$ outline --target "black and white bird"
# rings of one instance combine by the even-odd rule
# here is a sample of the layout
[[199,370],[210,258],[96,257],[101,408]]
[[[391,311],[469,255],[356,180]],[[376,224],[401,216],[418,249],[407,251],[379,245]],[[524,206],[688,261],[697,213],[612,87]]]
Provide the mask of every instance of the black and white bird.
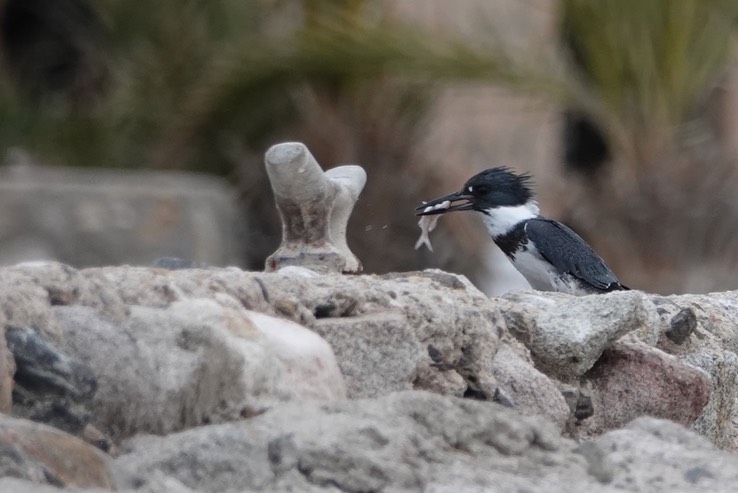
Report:
[[442,214],[450,212],[471,210],[479,213],[491,237],[533,288],[538,290],[563,292],[578,295],[629,289],[622,285],[608,266],[584,240],[568,227],[558,222],[541,216],[530,187],[530,177],[525,174],[516,174],[505,166],[485,170],[469,179],[460,191],[436,199],[426,203],[416,209],[416,215],[423,216]]

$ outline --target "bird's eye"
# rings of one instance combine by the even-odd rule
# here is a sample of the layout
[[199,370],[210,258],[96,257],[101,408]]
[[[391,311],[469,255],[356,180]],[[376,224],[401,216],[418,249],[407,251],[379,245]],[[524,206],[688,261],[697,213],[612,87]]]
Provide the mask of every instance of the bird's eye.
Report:
[[488,186],[484,185],[479,185],[475,187],[474,193],[477,195],[486,195],[490,190]]

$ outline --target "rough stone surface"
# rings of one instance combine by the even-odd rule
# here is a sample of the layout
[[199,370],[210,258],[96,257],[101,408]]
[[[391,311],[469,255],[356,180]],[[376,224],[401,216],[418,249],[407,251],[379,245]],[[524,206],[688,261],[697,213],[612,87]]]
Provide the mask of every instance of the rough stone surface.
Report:
[[[128,442],[128,452],[116,460],[116,465],[132,473],[118,484],[124,488],[131,482],[145,482],[147,475],[156,470],[167,471],[187,486],[200,491],[229,493],[250,489],[257,491],[429,491],[441,487],[451,489],[495,484],[500,489],[535,485],[535,480],[545,480],[550,487],[568,483],[567,475],[576,474],[592,487],[599,483],[586,477],[586,461],[581,457],[565,450],[572,447],[562,442],[553,427],[493,404],[439,396],[421,392],[405,392],[371,400],[349,401],[338,404],[285,405],[244,423],[209,426],[162,438],[142,437]],[[520,477],[513,470],[524,470],[532,477]]]
[[457,491],[610,492],[620,491],[651,492],[733,491],[738,468],[738,457],[717,450],[708,442],[675,423],[643,417],[625,429],[611,432],[594,441],[580,445],[558,437],[555,428],[537,419],[524,417],[498,405],[416,392],[401,392],[379,398],[330,404],[283,405],[247,422],[203,427],[164,437],[139,437],[128,442],[126,453],[116,460],[119,488],[147,482],[148,476],[162,470],[194,490],[207,492],[274,491],[341,492],[380,491]]
[[574,380],[592,367],[605,349],[622,336],[655,325],[656,317],[652,304],[644,294],[636,291],[627,291],[598,295],[585,296],[578,300],[569,298],[539,310],[528,344],[532,356],[543,371],[564,380]]
[[318,399],[333,400],[342,399],[347,396],[344,379],[330,344],[314,332],[294,322],[247,310],[246,315],[266,340],[270,348],[284,367],[283,377],[286,385],[294,396],[301,399]]
[[[423,355],[423,349],[410,328],[406,325],[404,317],[399,314],[381,315],[373,315],[345,318],[326,318],[317,320],[313,328],[331,345],[338,356],[341,370],[345,378],[349,397],[373,397],[393,391],[410,389],[416,377],[418,364]],[[366,368],[373,368],[373,372],[367,372]]]
[[[692,427],[721,447],[738,451],[738,437],[736,432],[738,420],[738,406],[736,406],[736,387],[738,383],[738,330],[738,297],[732,292],[707,295],[689,295],[665,297],[655,295],[652,300],[657,307],[664,336],[659,339],[657,347],[690,365],[698,367],[709,374],[713,385],[713,389],[708,405]],[[672,330],[674,319],[686,310],[695,314],[695,325],[691,334],[680,345],[668,338],[667,332]]]
[[21,419],[0,415],[0,477],[13,477],[39,483],[82,488],[89,487],[111,488],[112,484],[108,468],[109,458],[93,447],[70,435],[45,425]]
[[[234,269],[110,267],[79,270],[53,263],[0,268],[0,327],[28,328],[53,350],[90,368],[99,386],[91,402],[91,422],[78,434],[116,458],[109,470],[119,491],[159,492],[250,491],[502,491],[695,491],[702,487],[721,492],[734,480],[735,458],[695,438],[696,434],[662,421],[648,421],[648,431],[628,427],[628,421],[649,413],[688,425],[722,449],[737,449],[738,293],[665,297],[634,292],[579,298],[553,293],[524,292],[490,300],[461,277],[433,270],[372,276],[322,275],[301,267],[289,267],[272,274]],[[0,465],[18,486],[57,484],[45,466],[14,445],[0,449]],[[19,386],[27,364],[19,352]],[[643,434],[643,452],[628,443]],[[66,371],[44,375],[53,384]],[[640,459],[640,453],[653,455],[651,462]],[[576,443],[563,436],[590,440]]]
[[687,426],[692,425],[702,413],[708,402],[712,389],[711,381],[707,373],[657,349],[639,344],[619,342],[606,350],[591,370],[585,375],[589,385],[595,413],[580,426],[581,433],[592,436],[601,434],[605,431],[620,428],[635,418],[646,415],[669,419]]
[[546,417],[562,429],[570,416],[570,409],[563,395],[550,379],[536,369],[513,349],[511,345],[502,345],[498,351],[493,362],[493,374],[501,391],[511,400],[515,408],[526,415],[541,415]]
[[[480,390],[485,398],[491,398],[497,387],[490,368],[499,343],[498,330],[504,330],[504,322],[501,315],[485,296],[462,277],[437,271],[427,271],[392,275],[351,277],[330,275],[313,278],[296,275],[262,275],[260,279],[274,306],[278,307],[281,315],[290,317],[317,331],[331,341],[343,371],[347,372],[349,390],[352,395],[372,395],[384,385],[388,391],[409,388],[434,388],[440,381],[459,383],[459,379]],[[433,344],[449,363],[448,368],[436,369],[426,349]],[[356,337],[349,337],[341,331],[354,332]],[[367,374],[362,382],[357,370]]]
[[[295,324],[268,323],[275,319],[263,315],[250,314],[241,307],[206,299],[195,299],[175,302],[165,309],[131,306],[129,317],[119,325],[99,317],[89,309],[81,307],[58,307],[53,310],[65,336],[66,349],[93,368],[99,382],[99,391],[94,400],[94,424],[118,439],[142,432],[166,433],[207,422],[216,422],[260,412],[274,402],[290,398],[341,398],[345,396],[342,379],[329,348],[314,334]],[[298,356],[293,348],[300,343],[303,354]],[[272,335],[265,337],[264,331],[272,331]]]
[[612,478],[611,485],[619,490],[644,492],[661,491],[668,492],[675,491],[687,493],[694,492],[734,492],[738,481],[738,456],[716,450],[713,444],[703,437],[687,432],[683,427],[671,422],[648,417],[643,417],[632,422],[623,429],[610,432],[595,440],[593,449],[600,452],[592,455],[599,456],[610,472]]

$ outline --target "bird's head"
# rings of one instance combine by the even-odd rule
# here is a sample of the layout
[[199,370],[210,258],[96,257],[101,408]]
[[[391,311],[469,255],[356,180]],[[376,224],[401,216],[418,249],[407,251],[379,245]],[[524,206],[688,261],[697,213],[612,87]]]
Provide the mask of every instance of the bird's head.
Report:
[[497,167],[488,169],[479,173],[468,180],[460,191],[432,200],[416,208],[416,215],[420,216],[442,214],[454,211],[472,210],[488,214],[495,209],[525,207],[533,203],[533,196],[530,186],[530,177],[526,174],[517,174],[505,167]]

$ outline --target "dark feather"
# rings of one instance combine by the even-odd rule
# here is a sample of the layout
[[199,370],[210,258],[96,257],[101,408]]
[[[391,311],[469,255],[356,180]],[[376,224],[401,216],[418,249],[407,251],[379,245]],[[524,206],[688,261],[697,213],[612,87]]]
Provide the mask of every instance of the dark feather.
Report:
[[530,241],[534,243],[541,256],[556,267],[559,271],[568,273],[597,289],[608,291],[619,290],[627,290],[628,288],[622,285],[607,265],[582,238],[569,228],[562,224],[549,219],[538,218],[529,220],[525,224],[525,231]]

